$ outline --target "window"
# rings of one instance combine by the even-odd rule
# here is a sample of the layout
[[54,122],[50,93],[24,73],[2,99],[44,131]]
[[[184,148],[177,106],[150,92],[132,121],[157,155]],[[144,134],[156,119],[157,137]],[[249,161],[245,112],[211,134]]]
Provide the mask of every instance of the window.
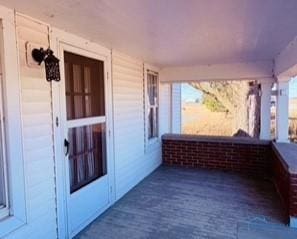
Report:
[[159,124],[158,120],[159,108],[159,84],[158,73],[148,70],[147,71],[147,120],[148,124],[147,125],[148,134],[148,139],[158,138],[158,132]]

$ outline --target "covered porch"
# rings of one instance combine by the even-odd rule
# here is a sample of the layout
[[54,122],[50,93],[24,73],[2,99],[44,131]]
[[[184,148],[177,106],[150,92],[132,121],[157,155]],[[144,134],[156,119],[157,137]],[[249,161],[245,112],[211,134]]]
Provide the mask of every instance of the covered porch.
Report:
[[226,172],[203,169],[187,169],[176,167],[162,166],[149,176],[100,217],[78,235],[76,239],[107,238],[119,238],[123,237],[136,239],[143,238],[183,238],[244,239],[272,238],[279,239],[283,238],[290,239],[296,238],[297,232],[285,226],[286,217],[279,198],[272,183],[268,180],[260,180],[237,173]]
[[[2,0],[0,8],[2,29],[0,36],[3,83],[4,113],[0,118],[0,127],[8,122],[9,130],[2,135],[4,148],[20,155],[0,156],[0,197],[0,230],[0,238],[73,238],[82,239],[105,238],[144,238],[272,239],[297,238],[297,144],[289,144],[289,81],[297,75],[297,0],[274,0],[270,2],[255,0],[199,0],[180,1],[90,0],[36,1]],[[220,82],[254,82],[258,91],[250,94],[260,99],[257,109],[257,138],[244,129],[247,137],[231,137],[183,135],[181,131],[181,83]],[[44,49],[55,56],[55,64],[50,66],[35,60],[34,50],[42,53]],[[275,98],[275,131],[271,134],[271,97]],[[8,225],[6,219],[18,219],[21,214],[21,221],[16,225]],[[47,75],[54,72],[56,76],[53,82]],[[6,147],[6,139],[13,139]],[[12,127],[18,118],[17,127]]]

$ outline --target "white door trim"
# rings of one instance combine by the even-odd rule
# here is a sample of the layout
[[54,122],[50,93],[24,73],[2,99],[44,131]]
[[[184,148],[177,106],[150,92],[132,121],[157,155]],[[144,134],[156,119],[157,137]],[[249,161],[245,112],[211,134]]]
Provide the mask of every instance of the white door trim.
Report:
[[[112,98],[111,67],[111,50],[110,50],[99,45],[88,41],[75,35],[65,32],[52,27],[50,37],[50,45],[55,54],[60,60],[61,79],[64,79],[64,67],[63,50],[65,50],[96,59],[100,59],[105,61],[104,68],[106,80],[105,92],[106,96],[106,125],[108,137],[107,138],[107,151],[108,157],[107,166],[109,181],[111,186],[110,191],[110,202],[109,206],[114,203],[115,199],[114,161],[113,123]],[[58,238],[70,238],[73,236],[68,228],[67,201],[67,193],[68,187],[66,177],[66,165],[63,144],[66,126],[64,111],[65,105],[65,92],[61,82],[52,82],[53,122],[55,154],[55,158],[57,205],[58,229]],[[96,218],[101,212],[97,212],[90,221]]]
[[67,121],[67,128],[74,128],[87,125],[92,125],[100,123],[102,123],[106,122],[106,117],[104,116],[99,116],[97,117],[93,117],[80,119],[70,120]]

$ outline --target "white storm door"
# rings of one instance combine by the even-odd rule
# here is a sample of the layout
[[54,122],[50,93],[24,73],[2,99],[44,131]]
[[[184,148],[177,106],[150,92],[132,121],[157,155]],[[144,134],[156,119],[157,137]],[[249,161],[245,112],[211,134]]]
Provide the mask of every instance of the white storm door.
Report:
[[90,222],[98,213],[103,211],[109,204],[109,180],[107,166],[108,158],[106,126],[106,120],[105,71],[104,60],[96,59],[65,51],[63,53],[64,64],[66,108],[65,117],[65,138],[64,142],[66,159],[67,200],[68,224],[70,235],[74,235]]

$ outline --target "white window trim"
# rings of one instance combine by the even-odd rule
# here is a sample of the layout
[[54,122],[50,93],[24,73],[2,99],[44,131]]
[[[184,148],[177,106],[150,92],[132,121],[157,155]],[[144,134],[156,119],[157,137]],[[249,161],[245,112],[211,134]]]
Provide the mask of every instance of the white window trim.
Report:
[[[145,133],[144,131],[145,137],[145,146],[147,146],[161,142],[160,141],[160,73],[160,69],[156,67],[145,63],[144,66],[144,72],[143,70],[144,76],[144,117]],[[149,108],[148,103],[149,102],[147,90],[147,72],[150,71],[154,72],[158,74],[158,101],[157,106],[158,104],[158,127],[157,132],[158,130],[158,136],[150,139],[148,137],[148,117],[147,113]]]
[[22,137],[21,109],[20,96],[20,85],[19,68],[15,21],[15,15],[13,10],[0,6],[0,15],[3,27],[1,34],[1,62],[3,81],[3,96],[4,102],[3,106],[5,118],[5,133],[6,157],[9,167],[7,168],[9,208],[9,215],[6,217],[0,220],[0,238],[15,230],[26,223],[26,212],[25,189],[24,166],[23,156]]
[[[4,202],[5,204],[0,207],[0,220],[5,217],[9,215],[9,206],[8,188],[7,167],[6,149],[5,138],[5,115],[4,111],[3,92],[3,81],[2,72],[0,75],[0,117],[2,117],[2,119],[0,119],[0,147],[1,153],[0,157],[1,163],[0,173],[3,174],[1,177],[3,177],[4,182],[3,186],[5,187],[3,188],[2,188],[4,195]],[[0,36],[0,41],[1,43],[2,39]]]

